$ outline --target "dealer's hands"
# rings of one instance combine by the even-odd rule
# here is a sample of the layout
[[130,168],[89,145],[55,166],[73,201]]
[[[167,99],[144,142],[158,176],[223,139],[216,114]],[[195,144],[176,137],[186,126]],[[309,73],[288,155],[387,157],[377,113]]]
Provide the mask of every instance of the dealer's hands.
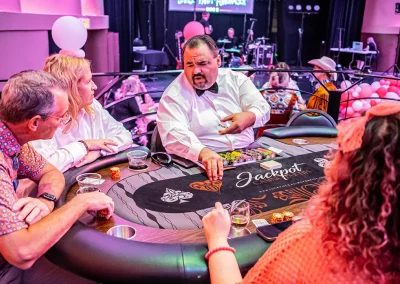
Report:
[[204,166],[206,170],[208,178],[211,180],[221,180],[223,176],[223,162],[222,157],[215,152],[205,147],[201,151],[199,155],[199,160]]
[[81,167],[94,161],[100,157],[101,155],[100,151],[89,151],[89,152],[79,163],[74,166],[77,167]]
[[87,139],[89,140],[84,140],[84,141],[87,145],[90,151],[92,151],[103,150],[111,153],[115,153],[115,147],[119,145],[117,143],[110,139]]
[[27,198],[22,198],[17,200],[13,206],[13,211],[19,211],[17,218],[20,221],[24,221],[30,225],[34,224],[44,217],[48,215],[54,208],[54,203],[52,202],[46,203],[46,204],[37,198],[25,197]]
[[225,210],[220,202],[216,202],[213,210],[203,217],[202,222],[209,249],[212,249],[216,247],[223,246],[228,246],[227,239],[230,229],[230,216],[227,210]]
[[232,114],[222,119],[221,122],[232,121],[232,124],[227,128],[219,131],[220,135],[229,134],[235,134],[240,133],[247,128],[251,126],[255,123],[256,117],[256,115],[252,112],[240,112],[242,113],[238,113]]
[[92,211],[96,212],[100,210],[104,211],[107,210],[107,215],[101,217],[108,219],[111,217],[114,210],[114,204],[113,200],[102,192],[88,192],[90,193],[85,193],[75,196],[73,200],[84,203],[87,208],[85,209],[89,212],[93,212]]

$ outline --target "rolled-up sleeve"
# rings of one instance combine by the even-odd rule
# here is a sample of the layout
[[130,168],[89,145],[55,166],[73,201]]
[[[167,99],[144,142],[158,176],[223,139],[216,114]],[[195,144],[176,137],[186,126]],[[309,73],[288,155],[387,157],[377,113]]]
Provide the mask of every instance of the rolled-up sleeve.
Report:
[[157,125],[162,143],[168,153],[177,155],[192,161],[197,161],[200,151],[205,147],[196,136],[189,128],[189,121],[190,105],[177,91],[176,93],[172,85],[165,91],[159,105],[157,116]]
[[253,128],[261,127],[267,122],[269,121],[270,117],[270,107],[259,91],[248,77],[239,80],[240,87],[239,92],[241,106],[243,111],[247,111],[255,113],[256,119]]

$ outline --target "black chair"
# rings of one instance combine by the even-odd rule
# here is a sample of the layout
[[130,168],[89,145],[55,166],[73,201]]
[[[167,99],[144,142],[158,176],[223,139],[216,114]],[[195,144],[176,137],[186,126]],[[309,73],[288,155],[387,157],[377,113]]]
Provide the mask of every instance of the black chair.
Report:
[[292,126],[319,126],[332,127],[336,128],[337,125],[333,118],[327,113],[320,110],[314,109],[307,109],[294,114],[287,123],[285,127]]
[[[337,135],[336,123],[330,115],[322,111],[314,109],[309,109],[297,113],[293,115],[286,125],[286,127],[282,127],[265,130],[262,135],[271,138],[275,139],[279,139],[295,137],[336,137]],[[311,113],[312,115],[308,115]]]
[[150,149],[152,153],[157,152],[166,152],[165,148],[162,143],[160,135],[158,130],[158,126],[156,125],[152,133],[150,147]]

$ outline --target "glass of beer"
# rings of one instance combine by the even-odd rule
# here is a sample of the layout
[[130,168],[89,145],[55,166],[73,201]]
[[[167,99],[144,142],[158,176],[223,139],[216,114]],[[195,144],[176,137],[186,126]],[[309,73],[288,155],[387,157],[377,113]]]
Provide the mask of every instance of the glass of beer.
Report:
[[243,200],[238,200],[232,202],[230,210],[231,225],[232,229],[236,232],[240,232],[244,230],[247,226],[249,224],[250,216],[250,207],[249,203]]

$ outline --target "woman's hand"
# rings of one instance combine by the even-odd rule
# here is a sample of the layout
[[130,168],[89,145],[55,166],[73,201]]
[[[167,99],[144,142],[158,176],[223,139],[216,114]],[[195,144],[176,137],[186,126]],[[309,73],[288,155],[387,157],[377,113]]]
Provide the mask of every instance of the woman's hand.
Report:
[[94,151],[103,150],[107,152],[114,153],[116,152],[114,147],[119,145],[114,141],[110,139],[87,139],[89,140],[84,140],[84,141],[87,145],[90,151]]
[[77,167],[81,167],[94,161],[98,159],[101,155],[100,151],[89,151],[89,152],[79,163],[74,166]]
[[228,246],[227,239],[230,229],[231,222],[230,221],[230,217],[228,211],[224,209],[220,202],[216,202],[213,210],[203,217],[202,222],[209,249],[211,250],[216,247],[223,246]]

